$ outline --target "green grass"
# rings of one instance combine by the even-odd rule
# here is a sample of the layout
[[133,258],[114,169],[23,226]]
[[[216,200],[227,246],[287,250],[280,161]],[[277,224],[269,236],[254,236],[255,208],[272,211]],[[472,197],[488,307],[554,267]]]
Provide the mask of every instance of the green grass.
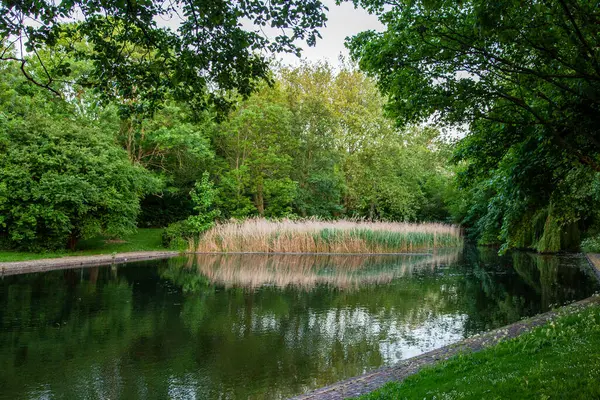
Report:
[[0,262],[21,261],[49,258],[55,258],[69,256],[76,256],[106,254],[139,251],[167,250],[162,246],[161,236],[163,229],[139,229],[136,233],[124,237],[121,243],[107,241],[107,238],[99,237],[80,241],[77,245],[75,251],[68,251],[64,250],[53,252],[32,253],[28,252],[6,251],[0,250]]
[[360,397],[361,400],[416,399],[600,399],[600,306],[594,306],[574,314],[561,317],[555,321],[514,339],[477,353],[458,356],[448,361],[424,370],[400,383],[390,383],[371,394]]
[[338,243],[344,243],[348,238],[362,240],[368,248],[388,252],[431,249],[442,247],[456,247],[462,244],[462,238],[450,233],[412,232],[379,231],[366,229],[354,229],[350,230],[334,229],[324,229],[313,234],[314,242],[321,242],[329,244]]

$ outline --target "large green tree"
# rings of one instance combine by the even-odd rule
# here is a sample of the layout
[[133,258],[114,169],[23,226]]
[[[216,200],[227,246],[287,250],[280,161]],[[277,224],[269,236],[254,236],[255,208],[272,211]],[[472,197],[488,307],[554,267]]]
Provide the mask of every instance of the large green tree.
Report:
[[228,121],[220,124],[215,140],[219,152],[226,166],[220,174],[222,187],[221,206],[230,216],[241,217],[253,214],[279,217],[291,213],[292,202],[295,196],[296,184],[290,179],[291,161],[297,147],[297,139],[291,135],[291,112],[282,103],[280,89],[265,88],[239,105],[238,109],[230,115]]
[[12,64],[1,68],[0,83],[0,181],[0,237],[8,246],[33,249],[74,247],[78,239],[102,234],[118,236],[135,230],[137,217],[140,210],[139,199],[144,193],[158,188],[157,183],[143,168],[130,162],[125,151],[117,145],[113,132],[105,130],[97,121],[78,116],[66,103],[49,101],[47,93],[25,81]]
[[227,163],[215,175],[220,176],[221,208],[230,216],[260,215],[280,216],[292,213],[302,216],[333,217],[343,215],[400,220],[446,219],[445,205],[436,192],[443,189],[452,177],[443,164],[447,156],[446,145],[440,141],[436,130],[419,128],[397,129],[392,120],[386,117],[382,108],[384,101],[373,81],[351,66],[341,64],[338,70],[325,63],[306,63],[296,68],[283,68],[276,71],[275,87],[266,87],[239,105],[239,109],[231,114],[228,121],[220,124],[215,138],[216,154]]
[[306,62],[295,68],[282,68],[277,71],[277,79],[283,92],[284,102],[292,115],[291,134],[297,139],[297,147],[293,155],[291,177],[298,185],[293,209],[301,216],[313,216],[330,217],[344,213],[343,194],[345,190],[344,178],[341,166],[342,155],[338,147],[336,136],[339,125],[339,115],[333,103],[333,83],[336,75],[333,67],[326,63],[311,64]]
[[[569,245],[565,233],[574,226],[587,227],[600,202],[589,183],[597,180],[595,172],[600,170],[598,130],[600,110],[600,39],[597,28],[600,15],[595,1],[561,0],[550,2],[509,0],[491,3],[478,0],[462,1],[398,1],[363,0],[357,1],[379,15],[386,28],[383,32],[363,32],[348,41],[353,56],[359,61],[361,68],[376,77],[383,92],[389,96],[388,109],[400,123],[426,121],[433,118],[446,123],[467,126],[469,132],[458,148],[456,160],[462,163],[462,187],[477,192],[481,202],[471,202],[470,215],[474,224],[493,241],[516,247],[533,247],[543,251],[557,250]],[[539,229],[531,229],[537,222]]]

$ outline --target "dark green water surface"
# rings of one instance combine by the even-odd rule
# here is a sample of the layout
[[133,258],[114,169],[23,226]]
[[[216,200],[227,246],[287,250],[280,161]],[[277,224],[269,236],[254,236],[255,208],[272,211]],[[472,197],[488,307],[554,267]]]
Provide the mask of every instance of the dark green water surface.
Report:
[[599,288],[584,258],[577,256],[542,256],[520,253],[498,258],[493,251],[467,248],[461,251],[425,256],[273,256],[255,255],[203,256],[101,267],[71,269],[3,277],[0,281],[0,399],[272,399],[285,398],[407,358],[591,295]]

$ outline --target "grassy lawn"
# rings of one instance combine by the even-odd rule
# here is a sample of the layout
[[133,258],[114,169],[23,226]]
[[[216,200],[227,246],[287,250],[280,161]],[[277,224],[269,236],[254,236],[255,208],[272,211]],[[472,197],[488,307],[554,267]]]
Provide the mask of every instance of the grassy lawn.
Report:
[[400,383],[390,383],[379,390],[359,398],[363,400],[412,399],[592,399],[600,399],[600,306],[594,306],[572,315],[564,316],[551,323],[519,337],[478,353],[459,356],[437,366],[424,370]]
[[69,256],[74,256],[104,254],[138,251],[167,250],[162,245],[161,239],[162,229],[158,228],[156,229],[140,229],[134,234],[125,237],[119,242],[107,240],[101,237],[80,241],[76,247],[76,251],[66,251],[35,253],[11,251],[4,251],[0,250],[0,262],[20,261]]

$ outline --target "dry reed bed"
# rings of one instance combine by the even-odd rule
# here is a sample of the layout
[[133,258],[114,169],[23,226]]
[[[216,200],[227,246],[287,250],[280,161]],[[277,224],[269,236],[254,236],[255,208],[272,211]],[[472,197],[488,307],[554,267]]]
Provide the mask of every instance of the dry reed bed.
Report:
[[289,220],[271,221],[263,219],[251,219],[240,222],[231,222],[217,225],[202,235],[197,243],[190,243],[189,250],[203,253],[222,252],[298,253],[355,253],[359,254],[400,253],[423,251],[439,248],[460,246],[462,242],[461,230],[459,226],[436,223],[425,223],[421,224],[343,220],[333,221],[307,220]]
[[460,251],[455,251],[431,255],[369,256],[319,255],[225,254],[198,254],[188,256],[187,268],[196,267],[197,271],[208,278],[212,283],[232,287],[258,288],[267,285],[282,287],[293,286],[309,290],[318,285],[324,284],[342,289],[355,289],[365,284],[382,284],[387,283],[398,277],[410,276],[415,268],[434,268],[440,265],[446,265],[456,261]]

